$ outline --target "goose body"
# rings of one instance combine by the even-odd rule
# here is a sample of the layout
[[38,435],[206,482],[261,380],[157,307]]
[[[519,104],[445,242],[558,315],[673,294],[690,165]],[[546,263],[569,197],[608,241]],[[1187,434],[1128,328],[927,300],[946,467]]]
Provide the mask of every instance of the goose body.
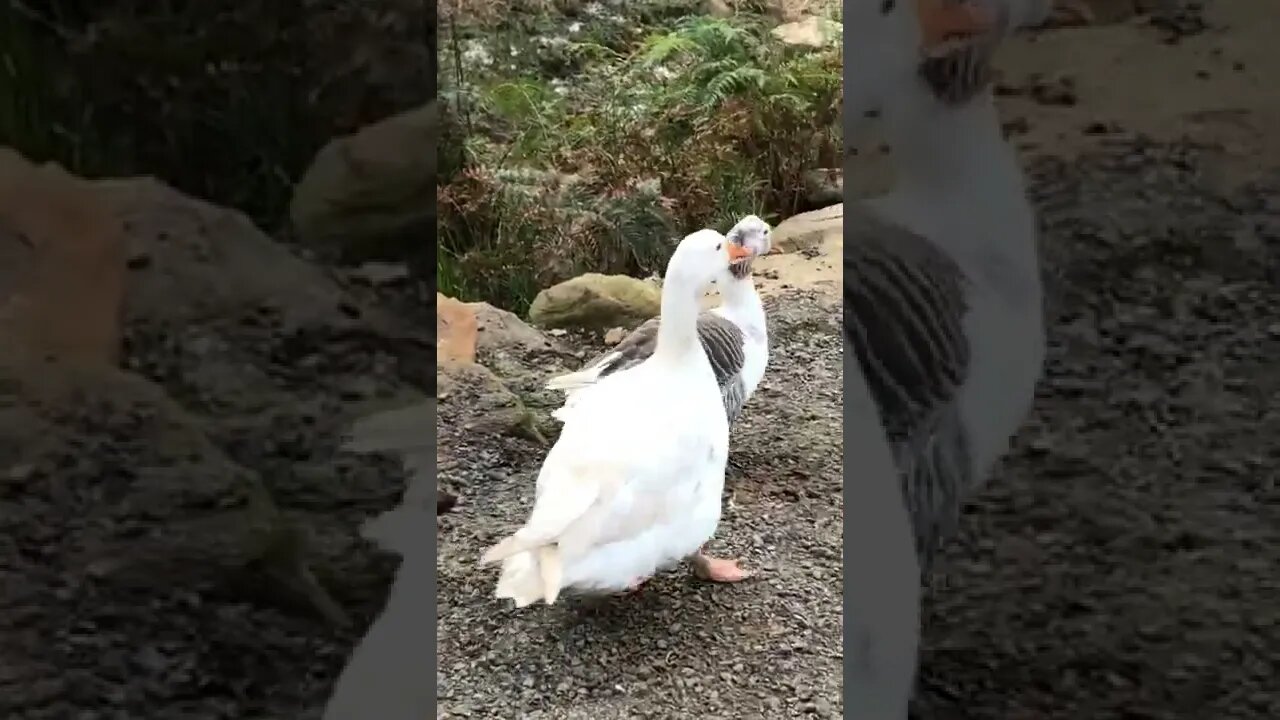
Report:
[[[699,314],[697,321],[698,339],[710,362],[720,389],[725,413],[730,423],[734,422],[764,376],[769,361],[769,348],[766,315],[751,275],[751,258],[746,258],[732,265],[715,280],[723,304]],[[652,318],[639,326],[616,346],[586,363],[582,369],[553,378],[546,386],[550,389],[563,390],[571,397],[575,392],[611,374],[640,364],[653,354],[658,336],[659,318]],[[726,237],[732,242],[747,248],[759,256],[770,250],[770,230],[767,223],[753,215],[743,219],[732,228]]]
[[[964,500],[983,483],[1030,409],[1043,363],[1045,344],[1034,219],[1017,159],[1004,139],[991,92],[985,86],[986,58],[977,55],[987,49],[977,44],[933,58],[906,55],[906,62],[920,65],[917,80],[885,91],[884,112],[898,183],[890,194],[862,203],[845,214],[844,303],[845,328],[878,408],[898,466],[922,567],[927,572],[938,547],[953,531]],[[975,19],[972,4],[933,0],[932,24],[921,29],[942,36]],[[1005,23],[1009,23],[1009,6],[1001,6]]]
[[653,353],[642,362],[608,374],[578,389],[554,416],[563,423],[561,434],[545,459],[536,481],[534,505],[524,526],[486,551],[481,562],[502,562],[495,595],[522,607],[538,600],[553,603],[561,591],[614,592],[632,588],[657,571],[696,555],[718,527],[728,450],[728,422],[716,374],[696,335],[698,299],[705,288],[732,260],[750,254],[711,229],[685,237],[670,261],[662,301],[662,311]]
[[[548,455],[537,479],[535,508],[523,531],[528,536],[543,528],[561,528],[555,539],[562,566],[559,586],[587,591],[621,591],[691,555],[712,536],[719,522],[728,442],[728,426],[709,361],[691,352],[686,369],[677,372],[661,363],[642,364],[604,378],[556,416],[565,423],[559,440]],[[521,603],[526,596],[519,586],[536,557],[527,552],[504,565],[497,595]],[[600,422],[627,408],[619,423]]]

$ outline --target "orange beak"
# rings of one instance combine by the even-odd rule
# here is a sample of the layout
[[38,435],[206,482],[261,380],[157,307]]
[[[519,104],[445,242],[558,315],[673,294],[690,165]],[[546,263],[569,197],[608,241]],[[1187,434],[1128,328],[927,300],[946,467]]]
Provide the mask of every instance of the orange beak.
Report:
[[968,38],[985,33],[992,28],[994,21],[988,13],[967,0],[957,2],[945,0],[915,0],[915,7],[921,32],[922,44],[925,49],[930,49],[952,38]]
[[745,247],[730,242],[727,246],[730,262],[733,262],[752,256],[753,252]]

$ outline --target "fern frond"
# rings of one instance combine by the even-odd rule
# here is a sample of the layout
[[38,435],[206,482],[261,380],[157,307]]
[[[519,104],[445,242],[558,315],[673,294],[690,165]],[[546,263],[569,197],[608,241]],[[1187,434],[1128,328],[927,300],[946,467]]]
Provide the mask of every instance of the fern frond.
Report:
[[639,55],[639,60],[641,64],[650,66],[664,62],[673,57],[690,52],[699,47],[693,40],[678,33],[652,36],[645,42]]

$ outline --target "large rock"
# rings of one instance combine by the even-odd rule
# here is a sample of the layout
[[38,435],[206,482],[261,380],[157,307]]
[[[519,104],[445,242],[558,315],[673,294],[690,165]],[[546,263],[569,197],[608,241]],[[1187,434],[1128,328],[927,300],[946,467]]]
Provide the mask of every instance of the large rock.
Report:
[[464,303],[437,292],[437,356],[436,375],[440,403],[447,411],[457,413],[449,422],[457,423],[474,432],[518,435],[541,441],[543,436],[537,428],[537,420],[517,392],[533,392],[545,382],[540,361],[543,357],[559,355],[561,351],[548,338],[513,314],[482,302]]
[[[229,593],[241,579],[245,590],[308,604],[338,623],[347,619],[314,577],[327,559],[306,539],[321,523],[279,513],[263,476],[285,459],[301,474],[304,464],[289,445],[321,442],[337,419],[335,394],[311,404],[314,389],[353,380],[371,382],[372,350],[409,341],[325,273],[259,231],[243,215],[190,198],[151,179],[83,181],[50,167],[38,168],[10,153],[0,152],[0,385],[18,400],[0,406],[0,484],[42,504],[37,519],[3,518],[2,536],[31,535],[55,526],[73,576],[89,573],[103,582],[133,586],[216,584]],[[413,340],[418,355],[394,352],[401,377],[435,346]],[[50,364],[49,356],[77,361]],[[331,529],[341,521],[318,518]]]
[[576,328],[604,330],[617,326],[632,327],[660,313],[661,290],[651,282],[623,275],[607,275],[588,273],[557,284],[538,293],[530,308],[530,319],[536,325],[549,328]]
[[438,367],[438,397],[441,414],[438,422],[449,423],[470,433],[521,436],[543,442],[543,436],[537,429],[536,419],[518,396],[509,389],[498,376],[482,365],[455,363]]
[[467,303],[477,320],[477,351],[481,357],[497,354],[508,354],[524,357],[534,356],[539,354],[556,352],[557,348],[543,333],[529,325],[513,313],[482,302]]
[[[369,330],[388,321],[383,314],[360,304],[321,268],[302,259],[252,225],[246,216],[187,196],[149,177],[85,181],[52,166],[38,167],[9,151],[0,150],[0,329],[6,350],[20,346],[39,356],[66,355],[111,366],[118,362],[122,345],[130,345],[136,356],[135,332],[165,335],[195,354],[205,371],[219,342],[262,328],[252,340],[322,327],[339,332]],[[233,365],[242,373],[244,357],[236,357]],[[205,330],[222,337],[194,337]]]
[[519,363],[544,353],[553,353],[558,350],[547,337],[512,313],[483,302],[465,303],[437,292],[436,297],[437,358],[439,363],[472,363],[478,360],[487,365],[496,357],[512,358]]
[[17,400],[0,407],[0,471],[8,493],[23,497],[24,514],[0,517],[0,534],[29,543],[48,542],[58,553],[44,559],[73,578],[90,577],[104,587],[139,589],[214,586],[256,587],[279,600],[310,605],[336,623],[345,624],[349,618],[313,577],[307,558],[305,531],[278,512],[257,473],[235,462],[211,442],[200,422],[176,403],[156,383],[112,367],[58,366],[7,356],[0,360],[0,382]]
[[772,234],[772,240],[777,252],[788,253],[809,251],[821,245],[827,236],[833,234],[840,236],[843,232],[843,203],[817,210],[799,214],[788,218],[775,227]]
[[112,365],[117,361],[120,345],[122,296],[124,291],[125,252],[120,223],[114,218],[111,207],[89,181],[74,177],[54,165],[36,166],[10,150],[0,148],[0,336],[4,351],[18,350],[77,363]]
[[339,306],[350,298],[323,269],[301,258],[260,230],[242,213],[193,198],[149,177],[99,181],[98,190],[110,203],[126,236],[130,272],[125,301],[125,320],[182,325],[217,316],[235,318],[268,306],[279,312],[284,326],[295,327],[343,321]]
[[470,305],[436,292],[436,303],[437,364],[474,363],[476,356],[478,324],[474,309]]
[[436,135],[438,128],[438,115],[434,102],[364,128],[353,135],[333,140],[322,149],[297,185],[289,212],[297,237],[310,246],[335,251],[346,260],[403,257],[408,252],[426,248],[435,220]]
[[562,346],[512,313],[481,302],[468,304],[475,314],[478,324],[477,359],[504,380],[512,389],[528,402],[531,393],[536,394],[545,382],[549,362],[552,367],[569,354]]
[[[249,424],[258,411],[297,405],[290,384],[326,374],[326,381],[344,385],[343,393],[354,397],[380,395],[396,382],[389,371],[355,372],[361,356],[397,355],[395,375],[425,388],[434,384],[435,347],[428,334],[405,329],[405,322],[361,301],[324,269],[305,260],[255,227],[244,214],[194,199],[150,178],[99,181],[97,185],[124,229],[129,268],[123,306],[125,362],[129,368],[166,383],[166,387],[182,396],[187,409],[220,417],[244,416]],[[282,384],[278,367],[287,367],[294,380]]]
[[837,22],[821,17],[811,16],[797,21],[785,23],[774,28],[771,32],[773,36],[786,45],[816,48],[821,48],[838,45],[841,41],[842,26]]

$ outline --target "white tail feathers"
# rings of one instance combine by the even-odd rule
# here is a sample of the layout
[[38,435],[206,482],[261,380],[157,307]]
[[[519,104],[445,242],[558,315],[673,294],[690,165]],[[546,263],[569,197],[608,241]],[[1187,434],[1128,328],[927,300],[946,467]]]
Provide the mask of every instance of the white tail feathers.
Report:
[[551,412],[551,417],[563,423],[568,423],[570,415],[569,411],[575,406],[578,392],[595,384],[606,369],[620,357],[615,351],[601,358],[587,367],[574,372],[564,374],[554,377],[545,384],[545,389],[563,391],[566,396],[564,404],[561,408]]
[[599,378],[603,370],[614,361],[616,353],[612,353],[581,370],[557,376],[547,382],[545,388],[549,390],[559,390],[568,393],[594,384]]
[[546,383],[545,388],[549,390],[557,390],[569,393],[589,386],[595,383],[599,376],[599,369],[589,368],[589,369],[565,374],[553,378]]
[[543,588],[543,600],[548,604],[553,604],[559,596],[563,575],[563,568],[559,548],[555,545],[546,545],[538,549],[539,573]]
[[558,547],[553,544],[539,546],[533,551],[522,551],[505,558],[494,596],[499,599],[511,599],[517,608],[523,608],[541,599],[548,605],[555,603],[562,589],[563,565]]
[[[539,478],[540,483],[545,483],[525,525],[484,552],[480,560],[481,565],[503,562],[495,596],[514,600],[518,608],[541,599],[550,605],[557,598],[562,587],[564,570],[559,540],[578,523],[591,520],[592,507],[601,496],[600,477],[610,478],[615,469],[585,464],[560,467],[557,471]],[[554,501],[547,501],[548,495],[554,496]]]
[[480,560],[481,566],[505,560],[517,554],[531,550],[545,543],[545,539],[533,537],[522,529],[495,544],[485,551]]

